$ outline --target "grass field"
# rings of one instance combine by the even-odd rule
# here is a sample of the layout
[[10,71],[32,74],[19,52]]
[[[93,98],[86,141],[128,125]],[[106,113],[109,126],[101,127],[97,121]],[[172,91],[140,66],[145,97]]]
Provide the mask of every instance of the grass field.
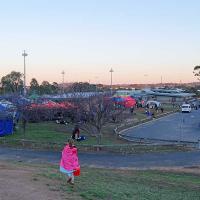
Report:
[[[25,135],[24,135],[23,131],[21,123],[20,125],[19,123],[18,128],[17,130],[13,135],[7,136],[8,138],[17,139],[24,139],[36,141],[47,142],[51,142],[62,143],[68,140],[66,139],[71,137],[71,134],[74,127],[74,124],[69,124],[65,125],[57,124],[54,122],[41,122],[39,123],[28,123]],[[127,142],[117,139],[113,133],[113,129],[117,126],[121,125],[120,124],[108,123],[102,130],[103,135],[102,138],[102,144],[118,144],[125,143]],[[144,108],[140,108],[136,110],[135,110],[133,115],[129,117],[129,121],[133,123],[134,126],[134,122],[136,122],[146,118],[145,111],[144,113]],[[88,138],[82,143],[86,144],[93,145],[97,143],[97,142],[96,138],[85,132],[81,131],[81,134],[85,135]],[[171,108],[167,108],[166,106],[165,110],[168,111],[173,109]]]
[[[69,124],[65,125],[57,124],[54,122],[41,122],[39,123],[28,123],[25,134],[23,132],[22,126],[20,123],[16,132],[12,135],[7,136],[0,138],[0,144],[4,144],[4,145],[16,147],[20,146],[31,148],[41,149],[62,150],[63,146],[71,136],[72,131],[74,127],[74,124]],[[135,153],[169,151],[176,151],[189,150],[185,147],[169,146],[136,146],[132,146],[135,145],[133,142],[129,142],[125,140],[120,139],[114,132],[115,128],[121,124],[108,123],[102,130],[103,135],[102,136],[101,145],[104,145],[104,150],[108,151],[124,153]],[[93,137],[88,133],[81,131],[81,135],[86,136],[86,140],[76,144],[80,148],[83,150],[95,150],[97,143],[97,138],[93,136]],[[134,113],[129,119],[127,125],[126,123],[121,127],[118,130],[125,128],[130,127],[142,120],[147,118],[143,108],[138,108]],[[167,111],[171,109],[171,108],[165,110]]]
[[[19,125],[19,129],[12,135],[7,136],[4,138],[17,139],[23,139],[36,141],[45,142],[49,142],[62,143],[62,144],[67,141],[67,139],[71,137],[72,129],[73,131],[74,126],[73,124],[69,124],[65,125],[57,124],[54,122],[42,122],[38,123],[28,123],[27,126],[25,136],[21,125]],[[114,125],[110,124],[103,131],[102,144],[110,144],[125,143],[125,141],[122,141],[116,138],[113,132]],[[89,134],[85,132],[81,131],[80,135],[85,135],[87,139],[85,141],[81,142],[82,144],[91,145],[97,144],[96,137],[93,137]]]
[[22,162],[6,161],[0,161],[1,177],[2,182],[1,185],[0,195],[2,199],[9,200],[19,199],[23,200],[32,199],[39,199],[43,196],[45,200],[49,199],[70,200],[200,200],[200,168],[191,169],[181,168],[169,168],[164,170],[160,169],[154,170],[112,169],[82,167],[80,176],[75,178],[75,185],[73,186],[68,184],[65,175],[60,173],[58,169],[58,165],[43,164]]
[[39,176],[44,176],[57,182],[58,185],[54,187],[54,189],[66,192],[67,194],[71,194],[76,193],[76,196],[79,196],[86,200],[200,200],[200,176],[198,175],[175,172],[154,171],[150,170],[145,171],[127,170],[100,169],[88,168],[82,168],[81,176],[75,178],[75,185],[76,186],[72,187],[66,183],[66,178],[61,174],[58,171],[55,167],[49,167],[46,172],[39,174]]

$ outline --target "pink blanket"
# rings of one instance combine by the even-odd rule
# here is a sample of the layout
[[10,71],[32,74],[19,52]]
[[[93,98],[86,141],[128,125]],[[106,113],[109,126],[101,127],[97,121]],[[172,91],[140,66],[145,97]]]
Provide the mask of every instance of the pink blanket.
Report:
[[64,168],[66,170],[73,170],[77,168],[78,166],[79,168],[79,163],[77,153],[77,148],[75,147],[69,147],[69,145],[66,145],[63,150],[62,153],[62,157],[60,162],[60,166]]

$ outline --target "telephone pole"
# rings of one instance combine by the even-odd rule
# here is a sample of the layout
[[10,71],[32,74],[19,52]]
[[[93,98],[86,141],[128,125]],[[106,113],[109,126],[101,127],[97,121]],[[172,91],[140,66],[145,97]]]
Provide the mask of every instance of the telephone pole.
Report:
[[26,89],[26,68],[25,57],[29,55],[25,52],[25,49],[22,55],[24,58],[24,95],[25,97],[27,92]]
[[62,76],[62,92],[64,95],[64,78],[65,74],[64,70],[61,72]]

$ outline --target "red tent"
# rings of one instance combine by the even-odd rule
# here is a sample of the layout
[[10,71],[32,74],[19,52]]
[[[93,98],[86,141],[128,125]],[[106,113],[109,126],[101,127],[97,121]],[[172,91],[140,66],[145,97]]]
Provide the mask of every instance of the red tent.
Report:
[[72,103],[66,102],[58,103],[51,101],[46,101],[44,102],[39,104],[35,104],[35,103],[30,106],[32,108],[47,108],[51,109],[56,108],[62,108],[67,109],[74,108],[74,105]]
[[124,96],[125,101],[123,103],[126,108],[131,108],[135,106],[136,104],[136,100],[129,96],[125,97]]
[[113,100],[116,104],[124,106],[126,108],[131,108],[135,106],[136,104],[136,100],[133,98],[129,96],[116,96],[118,97],[114,97]]

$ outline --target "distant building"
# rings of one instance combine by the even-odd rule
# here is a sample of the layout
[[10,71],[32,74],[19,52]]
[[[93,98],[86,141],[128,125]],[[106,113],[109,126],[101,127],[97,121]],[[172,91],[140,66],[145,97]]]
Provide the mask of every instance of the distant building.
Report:
[[153,98],[153,95],[146,93],[146,91],[144,90],[117,90],[115,94],[117,96],[130,96],[136,99],[137,100],[141,100],[148,101],[148,100]]
[[138,90],[120,90],[116,91],[116,95],[128,95],[138,99],[138,98],[146,101],[149,100],[153,99],[162,103],[166,103],[180,105],[184,102],[189,102],[193,100],[194,100],[196,94],[192,93],[187,93],[183,91],[185,90],[179,89],[172,89],[158,88],[154,89],[146,88],[148,89]]
[[196,94],[192,93],[187,93],[183,91],[185,90],[179,89],[166,89],[159,88],[155,89],[150,89],[152,90],[148,92],[148,94],[153,95],[155,99],[156,100],[163,103],[170,103],[180,105],[184,102],[189,102],[193,100],[195,98]]

